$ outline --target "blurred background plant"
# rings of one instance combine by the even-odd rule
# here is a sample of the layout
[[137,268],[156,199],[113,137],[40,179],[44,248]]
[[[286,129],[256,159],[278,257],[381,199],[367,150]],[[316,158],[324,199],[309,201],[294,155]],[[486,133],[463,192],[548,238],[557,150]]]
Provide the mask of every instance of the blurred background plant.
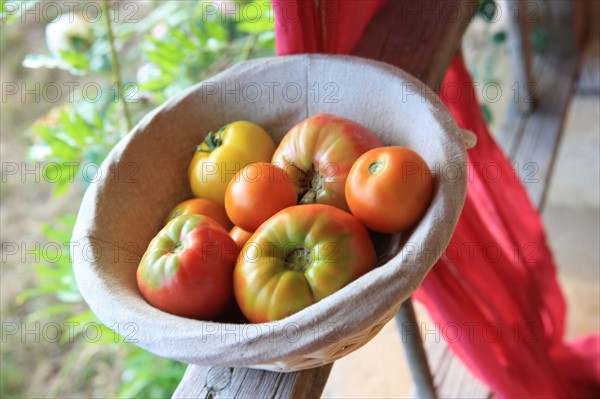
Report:
[[[518,3],[505,0],[479,0],[479,4],[476,17],[469,26],[467,33],[463,38],[463,53],[471,75],[479,88],[476,92],[480,95],[479,100],[483,115],[492,132],[500,131],[501,116],[505,115],[506,108],[509,102],[510,96],[502,96],[498,93],[513,93],[519,89],[515,84],[510,63],[510,52],[508,43],[509,35],[514,32],[509,25],[515,14]],[[538,12],[543,12],[543,7],[528,10],[527,16],[530,27],[530,38],[533,52],[542,53],[549,49],[551,42],[548,29],[540,23],[542,19]],[[533,2],[527,6],[534,6]]]
[[[67,202],[77,204],[88,184],[95,180],[99,165],[118,140],[150,110],[175,94],[232,64],[251,58],[274,55],[274,16],[268,2],[235,1],[151,1],[54,2],[54,8],[42,1],[0,2],[3,24],[1,46],[3,68],[14,68],[15,82],[7,82],[7,74],[2,75],[4,98],[15,86],[19,89],[34,87],[40,92],[44,115],[35,121],[27,121],[27,94],[13,110],[3,97],[3,110],[14,113],[10,120],[19,120],[7,129],[4,124],[3,141],[8,142],[7,131],[24,123],[31,124],[24,133],[28,143],[22,168],[38,173],[34,181],[50,187],[52,202],[67,198]],[[68,245],[75,220],[76,206],[64,206],[44,213],[43,219],[34,222],[45,238],[33,246],[33,262],[22,262],[23,256],[8,258],[7,253],[16,254],[9,238],[3,232],[3,287],[8,285],[6,269],[12,266],[32,277],[17,296],[2,303],[3,323],[1,397],[56,397],[69,396],[170,397],[187,365],[153,356],[118,336],[98,321],[84,303],[74,279]],[[36,337],[33,350],[19,352],[15,348],[32,340],[8,330],[9,326],[36,326],[40,336],[40,322],[43,327],[55,322],[57,326],[74,326],[68,334]],[[35,371],[27,368],[45,366],[37,359],[48,356],[61,356],[58,369],[47,373],[42,385],[31,382]],[[40,54],[28,54],[16,65],[9,65],[8,52],[31,43],[39,50],[44,30],[47,51]],[[3,202],[17,191],[8,184],[3,186]],[[22,67],[51,72],[27,75]],[[23,353],[34,357],[34,361],[21,361]],[[22,84],[18,76],[35,76]],[[9,175],[3,164],[3,184]],[[3,228],[9,225],[4,208]]]

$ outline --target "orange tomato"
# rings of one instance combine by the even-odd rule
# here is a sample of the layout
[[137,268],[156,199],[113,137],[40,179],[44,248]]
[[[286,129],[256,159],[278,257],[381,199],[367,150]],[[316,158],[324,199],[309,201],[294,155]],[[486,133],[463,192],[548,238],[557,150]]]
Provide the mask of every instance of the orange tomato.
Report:
[[234,226],[230,231],[229,233],[230,237],[234,240],[240,250],[243,246],[249,239],[252,235],[252,233],[242,229],[238,226]]
[[419,154],[409,148],[398,146],[374,148],[357,159],[350,171],[345,188],[345,194],[350,210],[364,225],[373,230],[384,233],[392,233],[402,231],[415,225],[423,216],[427,210],[431,201],[433,189],[433,180],[431,171]]
[[233,224],[227,215],[224,207],[220,204],[208,199],[198,198],[193,198],[179,203],[170,213],[167,218],[167,222],[176,217],[182,215],[188,215],[197,214],[207,216],[214,220],[227,230],[232,228]]
[[225,207],[227,214],[234,224],[247,231],[254,231],[264,222],[280,210],[296,204],[297,198],[296,189],[293,181],[289,178],[284,170],[273,164],[262,162],[248,164],[237,173],[228,185],[225,195]]

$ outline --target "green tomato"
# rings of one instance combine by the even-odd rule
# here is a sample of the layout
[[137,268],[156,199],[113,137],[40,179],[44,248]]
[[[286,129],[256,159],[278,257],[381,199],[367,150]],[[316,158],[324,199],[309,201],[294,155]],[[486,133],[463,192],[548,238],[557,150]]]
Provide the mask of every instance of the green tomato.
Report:
[[308,204],[290,207],[281,211],[265,222],[252,236],[241,250],[234,272],[234,294],[240,309],[248,320],[255,323],[279,320],[303,309],[332,294],[357,278],[371,270],[376,265],[376,254],[368,232],[354,216],[330,205],[316,204]]

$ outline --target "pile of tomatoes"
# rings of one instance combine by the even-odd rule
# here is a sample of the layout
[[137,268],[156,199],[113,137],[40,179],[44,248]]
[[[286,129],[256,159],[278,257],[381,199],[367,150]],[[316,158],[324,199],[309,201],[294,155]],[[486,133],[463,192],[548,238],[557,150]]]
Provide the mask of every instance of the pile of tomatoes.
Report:
[[168,216],[166,225],[151,242],[138,267],[137,280],[142,295],[153,306],[175,315],[212,321],[223,315],[235,302],[250,323],[278,320],[297,312],[330,295],[374,268],[377,260],[368,229],[384,233],[400,232],[414,226],[428,210],[433,191],[432,174],[424,160],[415,152],[405,147],[387,146],[370,130],[348,119],[328,114],[317,114],[294,126],[277,146],[267,132],[258,125],[245,121],[233,122],[208,135],[195,151],[188,172],[194,198],[177,205]]

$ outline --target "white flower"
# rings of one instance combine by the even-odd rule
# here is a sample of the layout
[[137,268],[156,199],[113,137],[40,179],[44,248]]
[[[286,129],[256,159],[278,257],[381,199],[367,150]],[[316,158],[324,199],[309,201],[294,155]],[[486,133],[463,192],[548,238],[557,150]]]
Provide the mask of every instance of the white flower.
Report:
[[49,50],[55,57],[60,57],[60,51],[81,51],[89,48],[94,39],[94,34],[91,23],[87,21],[81,14],[75,13],[67,13],[61,15],[51,22],[46,27],[46,42]]

